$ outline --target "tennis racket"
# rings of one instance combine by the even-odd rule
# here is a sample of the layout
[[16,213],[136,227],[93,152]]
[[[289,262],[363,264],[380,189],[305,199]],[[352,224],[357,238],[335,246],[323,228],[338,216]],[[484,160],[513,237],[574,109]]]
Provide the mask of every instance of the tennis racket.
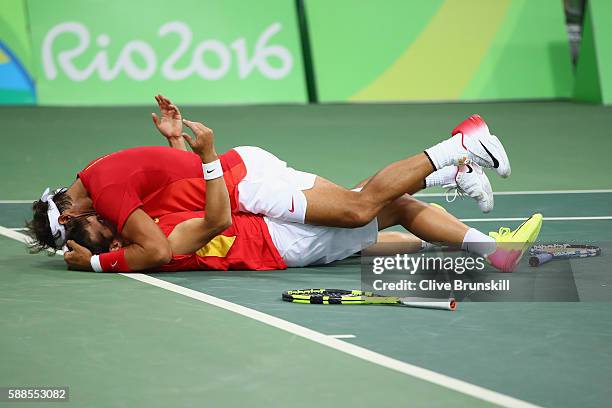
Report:
[[432,300],[420,298],[385,296],[378,295],[372,292],[366,292],[359,290],[325,289],[303,289],[299,290],[290,290],[282,293],[282,300],[288,302],[308,304],[330,304],[341,305],[372,304],[401,305],[411,307],[434,309],[440,309],[454,311],[456,308],[456,302],[454,298],[446,299]]
[[532,246],[529,251],[530,252],[529,265],[533,267],[537,267],[555,259],[566,259],[590,257],[601,255],[601,249],[599,246],[579,244],[555,243],[553,244],[541,244]]

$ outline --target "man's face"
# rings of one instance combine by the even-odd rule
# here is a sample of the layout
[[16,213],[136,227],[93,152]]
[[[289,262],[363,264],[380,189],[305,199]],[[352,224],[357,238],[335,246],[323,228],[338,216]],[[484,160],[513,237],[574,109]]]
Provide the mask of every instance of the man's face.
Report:
[[115,231],[107,222],[97,215],[91,215],[86,217],[87,223],[85,230],[89,237],[90,241],[94,246],[94,248],[88,248],[95,253],[107,252],[115,236]]
[[85,229],[89,234],[91,240],[96,243],[104,241],[111,241],[114,236],[114,232],[108,225],[106,221],[96,215],[91,215],[86,218],[88,222],[88,224]]

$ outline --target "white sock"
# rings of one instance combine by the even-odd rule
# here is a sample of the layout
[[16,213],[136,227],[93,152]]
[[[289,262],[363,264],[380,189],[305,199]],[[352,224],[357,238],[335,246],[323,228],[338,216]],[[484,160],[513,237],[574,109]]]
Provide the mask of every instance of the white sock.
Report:
[[452,185],[456,184],[455,178],[457,173],[457,166],[447,166],[443,168],[432,173],[426,177],[425,182],[426,188],[441,186]]
[[425,150],[437,171],[447,166],[456,164],[457,158],[462,151],[465,150],[460,144],[460,139],[457,137],[451,137]]
[[421,240],[421,251],[423,251],[431,249],[436,247],[437,246],[424,240]]
[[496,241],[491,237],[473,228],[470,228],[465,235],[463,241],[461,248],[471,253],[474,253],[484,257],[489,255],[496,251]]

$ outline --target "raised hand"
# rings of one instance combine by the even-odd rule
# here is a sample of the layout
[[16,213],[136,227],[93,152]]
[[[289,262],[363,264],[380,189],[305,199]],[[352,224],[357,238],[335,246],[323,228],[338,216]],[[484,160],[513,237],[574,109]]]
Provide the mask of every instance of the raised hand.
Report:
[[204,124],[183,119],[185,126],[189,127],[195,136],[195,140],[186,133],[182,133],[182,136],[196,154],[198,154],[202,159],[204,163],[208,163],[217,159],[216,152],[214,146],[214,135],[213,130],[205,126]]
[[173,104],[170,100],[161,95],[158,95],[154,97],[159,106],[161,118],[156,114],[152,112],[152,118],[155,125],[162,135],[172,142],[171,138],[181,140],[182,126],[182,116],[177,106]]

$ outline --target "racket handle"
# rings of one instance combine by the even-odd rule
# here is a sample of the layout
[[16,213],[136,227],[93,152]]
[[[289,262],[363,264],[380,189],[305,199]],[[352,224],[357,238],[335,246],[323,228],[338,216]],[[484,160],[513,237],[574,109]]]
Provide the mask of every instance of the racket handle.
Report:
[[400,300],[401,304],[405,306],[417,308],[435,309],[452,311],[456,310],[456,302],[454,298],[447,299],[436,301],[418,300],[409,298],[405,298]]
[[543,254],[538,254],[529,258],[529,265],[533,267],[537,267],[542,265],[552,260],[553,259],[553,255],[549,253],[541,253]]

